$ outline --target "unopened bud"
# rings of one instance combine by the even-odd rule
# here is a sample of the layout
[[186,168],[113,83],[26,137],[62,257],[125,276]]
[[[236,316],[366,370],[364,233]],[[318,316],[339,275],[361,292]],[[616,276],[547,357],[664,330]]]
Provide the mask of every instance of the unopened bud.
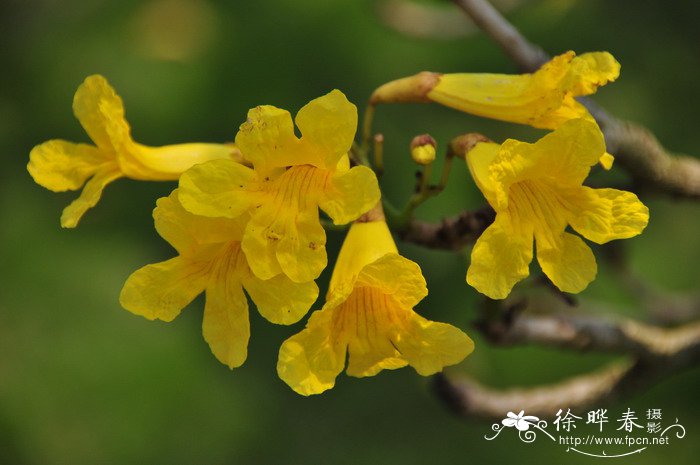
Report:
[[465,159],[468,152],[474,148],[479,142],[491,142],[491,140],[482,134],[476,133],[468,133],[456,137],[449,142],[448,151],[448,155],[460,158]]
[[421,165],[427,165],[433,162],[436,157],[436,142],[429,134],[423,134],[413,138],[410,145],[411,158],[417,163]]
[[370,105],[376,105],[382,103],[426,103],[431,102],[426,95],[438,84],[441,74],[432,72],[425,71],[409,77],[403,78],[386,83],[375,90],[369,100]]

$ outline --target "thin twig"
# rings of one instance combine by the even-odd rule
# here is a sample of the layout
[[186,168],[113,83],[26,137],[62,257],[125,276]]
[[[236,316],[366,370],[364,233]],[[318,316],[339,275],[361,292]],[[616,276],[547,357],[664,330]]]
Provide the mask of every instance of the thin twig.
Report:
[[[588,99],[581,99],[598,122],[605,135],[608,151],[616,156],[616,162],[628,171],[636,181],[645,186],[676,196],[700,199],[700,160],[689,156],[670,154],[649,130],[637,124],[621,120],[611,115]],[[470,16],[479,27],[493,39],[523,72],[533,72],[549,59],[548,55],[539,47],[531,43],[486,0],[453,0],[455,4]]]
[[402,240],[433,249],[459,250],[471,242],[475,241],[481,234],[493,221],[496,213],[488,206],[476,211],[465,211],[456,216],[444,219],[438,224],[415,220],[410,221],[404,229],[397,232]]

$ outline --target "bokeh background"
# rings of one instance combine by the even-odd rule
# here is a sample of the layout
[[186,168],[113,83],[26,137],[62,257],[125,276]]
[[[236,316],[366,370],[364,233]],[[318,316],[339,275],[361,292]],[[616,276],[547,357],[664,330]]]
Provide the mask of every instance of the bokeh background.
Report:
[[[210,0],[4,0],[0,7],[0,262],[0,464],[165,464],[328,463],[343,464],[590,463],[596,460],[570,454],[542,440],[528,446],[509,433],[490,443],[484,440],[492,422],[456,418],[432,395],[429,382],[408,368],[360,380],[341,375],[335,389],[310,399],[298,396],[275,376],[276,353],[282,340],[303,328],[273,326],[251,311],[252,336],[247,364],[233,372],[217,362],[200,335],[202,300],[198,299],[173,323],[150,322],[120,309],[118,295],[126,276],[142,265],[171,257],[171,248],[154,233],[150,214],[156,198],[166,195],[174,185],[121,180],[108,187],[98,207],[88,213],[77,230],[60,230],[59,213],[77,194],[54,194],[34,184],[25,169],[32,146],[50,138],[89,141],[70,111],[73,92],[88,74],[103,73],[122,96],[136,141],[152,145],[194,141],[231,141],[250,106],[270,103],[294,112],[311,99],[338,87],[362,109],[370,91],[385,81],[424,70],[514,72],[514,67],[494,44],[474,30],[448,2],[418,2],[442,28],[415,18],[401,1],[339,0],[216,1]],[[601,90],[595,99],[617,115],[648,125],[668,147],[680,152],[699,153],[700,59],[697,23],[700,3],[691,1],[513,0],[499,2],[525,34],[550,52],[610,50],[622,64],[622,78]],[[594,369],[612,358],[529,347],[493,348],[470,329],[479,297],[464,281],[468,255],[430,251],[399,243],[402,253],[421,264],[432,294],[417,308],[427,318],[449,322],[469,331],[478,343],[475,353],[450,373],[470,375],[493,386],[536,385]],[[626,242],[634,272],[662,290],[683,294],[699,291],[700,210],[696,204],[644,195],[652,220],[645,234]],[[382,182],[387,196],[398,205],[406,200],[415,182],[406,146],[414,135],[428,131],[442,144],[461,132],[480,131],[499,141],[510,136],[533,140],[542,133],[521,126],[487,121],[438,107],[411,105],[379,109],[375,127],[386,135],[387,172]],[[663,408],[665,424],[677,417],[689,432],[687,437],[628,459],[615,459],[617,464],[696,463],[700,450],[699,372],[696,368],[613,407],[612,415],[630,406],[641,413],[649,408]],[[645,319],[644,305],[621,285],[601,259],[599,278],[580,296],[583,305]],[[433,220],[485,203],[459,163],[444,194],[421,208],[419,216]],[[625,183],[624,173],[595,173],[593,182]],[[336,256],[342,233],[329,232],[329,256]],[[327,269],[319,282],[323,292],[331,272]]]

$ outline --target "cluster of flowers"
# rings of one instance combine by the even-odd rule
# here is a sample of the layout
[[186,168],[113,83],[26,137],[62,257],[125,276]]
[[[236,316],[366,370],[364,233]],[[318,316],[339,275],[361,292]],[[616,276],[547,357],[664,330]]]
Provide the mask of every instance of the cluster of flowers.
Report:
[[[75,227],[84,213],[98,202],[105,185],[121,177],[143,180],[179,180],[179,186],[167,197],[159,199],[153,213],[156,231],[177,250],[177,257],[136,270],[126,281],[119,300],[127,310],[152,320],[172,321],[198,294],[206,293],[202,332],[216,358],[233,369],[245,362],[250,333],[246,292],[264,318],[273,323],[289,325],[301,320],[319,296],[315,281],[327,264],[325,232],[318,217],[320,208],[339,226],[353,221],[334,268],[324,307],[311,315],[305,329],[281,344],[277,369],[279,376],[298,393],[310,396],[332,388],[348,357],[347,374],[359,377],[376,375],[379,371],[411,365],[421,375],[433,374],[464,359],[474,349],[470,337],[452,325],[427,320],[412,310],[428,293],[419,265],[399,255],[381,210],[379,186],[374,172],[366,166],[351,166],[349,155],[357,127],[357,109],[338,89],[310,102],[299,111],[293,123],[289,112],[269,105],[251,109],[233,144],[182,144],[155,148],[138,144],[131,138],[121,99],[102,76],[89,76],[76,92],[72,109],[95,145],[50,140],[32,149],[28,170],[38,184],[54,191],[83,189],[80,197],[63,210],[61,226]],[[554,130],[533,144],[512,140],[480,143],[465,157],[472,177],[498,215],[473,248],[466,282],[493,299],[506,298],[515,283],[527,277],[535,242],[541,269],[562,292],[580,292],[594,279],[597,265],[590,249],[579,237],[565,231],[567,225],[596,244],[640,234],[648,222],[648,210],[632,193],[611,189],[594,189],[581,185],[596,162],[610,169],[612,161],[596,122],[574,97],[589,94],[618,76],[619,66],[609,53],[591,53],[577,57],[571,51],[554,59],[534,74],[518,75],[424,73],[388,83],[374,91],[370,104],[428,100],[478,115]]]

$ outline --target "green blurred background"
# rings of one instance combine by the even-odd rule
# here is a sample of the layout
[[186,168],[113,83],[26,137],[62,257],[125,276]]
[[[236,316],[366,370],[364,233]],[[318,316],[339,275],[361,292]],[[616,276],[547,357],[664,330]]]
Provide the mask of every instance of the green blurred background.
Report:
[[[590,463],[597,460],[571,454],[542,440],[528,446],[508,432],[492,443],[484,440],[492,422],[456,418],[431,394],[429,382],[408,368],[360,380],[341,375],[335,389],[310,399],[298,396],[275,376],[278,344],[303,326],[275,327],[251,311],[252,336],[247,364],[232,372],[215,360],[201,336],[201,298],[172,323],[149,322],[120,309],[117,296],[125,279],[137,267],[171,257],[173,251],[154,233],[150,214],[156,199],[170,192],[174,185],[121,180],[108,188],[98,207],[88,213],[77,230],[60,230],[59,213],[77,194],[54,194],[34,184],[25,168],[31,146],[52,138],[89,141],[70,111],[73,93],[87,74],[104,74],[123,97],[135,140],[150,145],[195,141],[231,141],[248,108],[269,103],[294,112],[311,99],[338,87],[361,108],[369,93],[382,82],[423,70],[514,72],[514,67],[493,43],[470,28],[448,2],[419,3],[451,18],[438,38],[409,36],[395,30],[401,2],[344,0],[215,1],[211,0],[3,0],[0,20],[0,147],[4,166],[0,173],[0,464],[167,464],[326,463],[343,464]],[[633,0],[548,0],[504,2],[514,23],[549,52],[610,50],[622,64],[622,78],[601,90],[595,99],[617,115],[647,124],[670,149],[698,154],[700,55],[697,24],[700,2],[653,2]],[[467,254],[448,254],[399,243],[402,253],[421,264],[432,294],[417,308],[427,318],[449,322],[471,332],[478,345],[473,355],[450,372],[469,375],[494,386],[531,385],[553,381],[600,366],[611,357],[526,347],[494,349],[470,328],[479,296],[464,283]],[[644,196],[653,217],[645,234],[626,243],[634,271],[661,289],[682,293],[699,291],[700,223],[699,205]],[[386,135],[387,169],[382,188],[395,203],[403,203],[413,187],[413,170],[406,148],[413,135],[429,131],[442,145],[459,133],[478,130],[497,140],[509,137],[532,139],[541,134],[526,127],[486,121],[439,107],[414,105],[379,109],[375,127]],[[696,463],[700,450],[699,373],[697,369],[668,380],[611,410],[662,408],[665,424],[677,417],[688,431],[687,437],[615,464]],[[581,296],[582,305],[646,318],[640,302],[623,289],[601,259],[599,278]],[[434,220],[485,203],[459,164],[445,193],[419,210],[422,218]],[[595,173],[593,183],[622,183],[625,175]],[[336,255],[343,234],[330,232],[329,256]],[[323,292],[331,271],[327,269],[319,282]]]

